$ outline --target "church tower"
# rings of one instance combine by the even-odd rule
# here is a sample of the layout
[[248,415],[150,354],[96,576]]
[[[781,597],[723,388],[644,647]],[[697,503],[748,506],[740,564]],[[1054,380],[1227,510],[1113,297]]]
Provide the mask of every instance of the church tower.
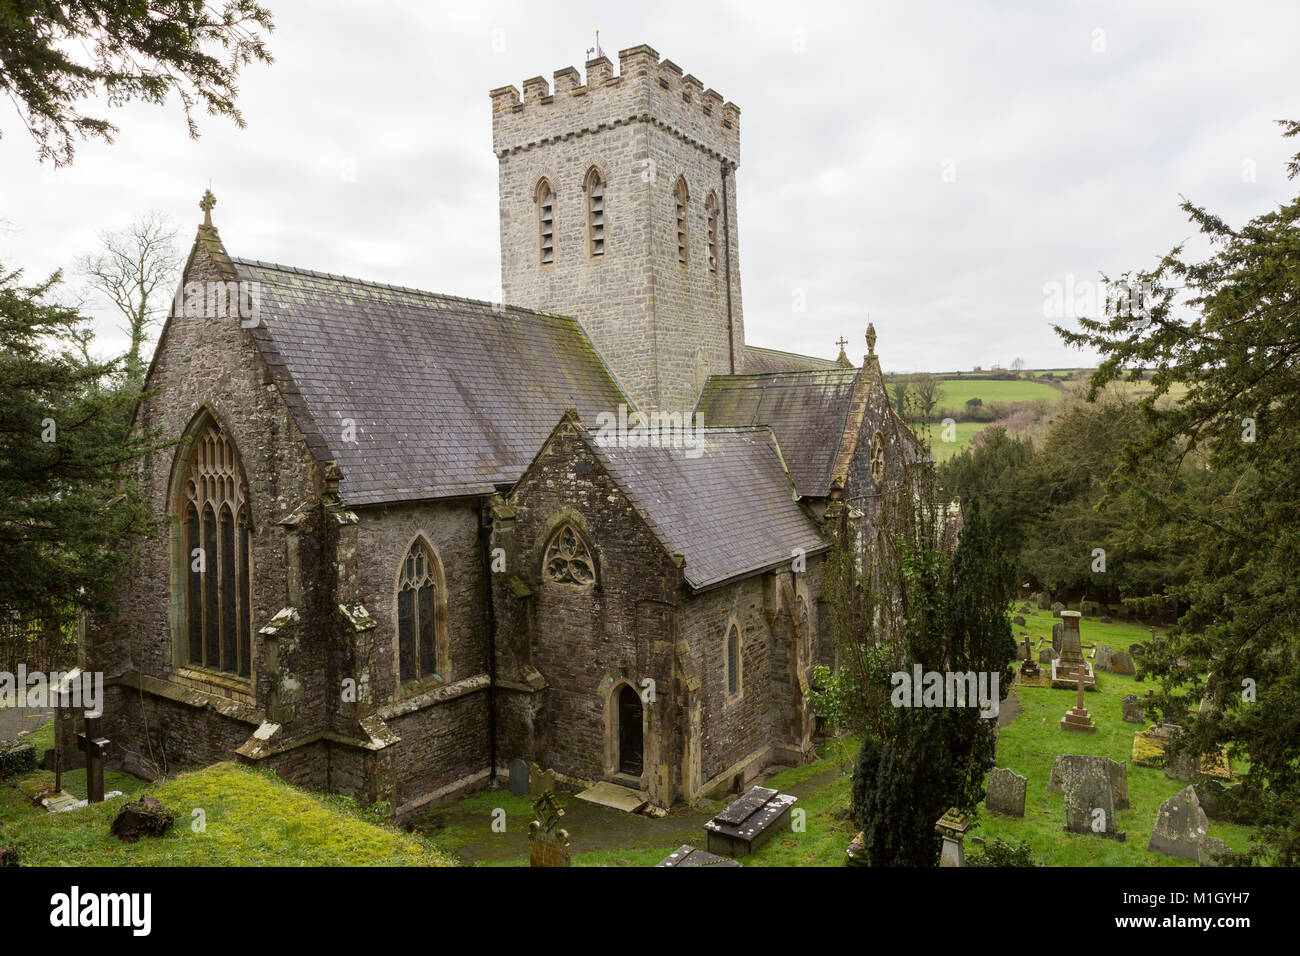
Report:
[[513,85],[492,90],[493,147],[499,161],[502,297],[507,304],[577,317],[632,399],[641,409],[690,412],[708,374],[744,372],[744,342],[738,261],[735,173],[739,160],[739,108],[643,44],[620,52],[618,75],[604,55],[587,62],[585,80],[572,66],[555,71],[553,91],[543,76],[523,81],[523,97]]

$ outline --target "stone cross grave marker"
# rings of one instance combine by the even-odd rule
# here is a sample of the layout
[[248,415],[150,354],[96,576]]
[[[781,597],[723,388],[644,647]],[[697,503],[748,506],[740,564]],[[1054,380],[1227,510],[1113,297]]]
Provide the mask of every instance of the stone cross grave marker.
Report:
[[85,751],[88,803],[104,802],[104,761],[110,746],[110,741],[100,735],[100,724],[102,713],[97,711],[86,711],[84,721],[84,731],[79,737]]

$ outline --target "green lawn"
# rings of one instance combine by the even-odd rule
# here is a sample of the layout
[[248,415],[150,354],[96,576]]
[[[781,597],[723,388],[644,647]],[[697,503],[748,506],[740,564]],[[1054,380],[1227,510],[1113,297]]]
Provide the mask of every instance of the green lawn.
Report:
[[[350,801],[308,793],[284,783],[272,775],[225,762],[152,785],[120,774],[106,774],[106,790],[123,789],[126,797],[54,815],[34,806],[16,785],[22,775],[0,783],[0,842],[17,844],[23,865],[138,866],[451,866],[451,858],[425,839],[369,820]],[[143,794],[153,795],[175,814],[176,823],[164,837],[126,844],[110,834],[110,824],[125,799]],[[84,771],[64,774],[65,790],[84,798]],[[53,773],[40,772],[52,782]]]
[[[1023,710],[1017,719],[1000,732],[997,763],[1027,778],[1026,813],[1023,819],[982,812],[978,826],[967,835],[967,853],[977,849],[971,839],[998,837],[1011,842],[1030,841],[1036,857],[1052,866],[1193,866],[1194,862],[1147,851],[1146,847],[1160,803],[1188,785],[1165,777],[1162,770],[1128,764],[1127,776],[1131,809],[1117,811],[1117,827],[1128,833],[1126,842],[1065,832],[1063,795],[1046,792],[1055,755],[1072,753],[1105,755],[1122,762],[1130,759],[1134,734],[1147,726],[1122,722],[1120,698],[1129,693],[1141,695],[1150,687],[1130,677],[1101,672],[1097,675],[1099,691],[1085,695],[1085,703],[1098,729],[1094,735],[1060,730],[1059,720],[1075,702],[1075,691],[1019,686],[1015,690]],[[1131,643],[1148,640],[1148,628],[1118,621],[1103,625],[1099,619],[1083,618],[1080,631],[1085,645],[1099,642],[1125,651]],[[1249,828],[1211,820],[1209,834],[1222,839],[1235,850],[1249,847]],[[1049,643],[1054,619],[1049,611],[1038,611],[1037,615],[1025,614],[1027,626],[1013,628],[1018,640],[1023,632]]]

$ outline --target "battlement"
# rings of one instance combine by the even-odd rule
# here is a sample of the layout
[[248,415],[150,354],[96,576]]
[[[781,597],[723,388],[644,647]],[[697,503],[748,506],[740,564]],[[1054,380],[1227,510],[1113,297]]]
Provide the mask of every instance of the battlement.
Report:
[[523,96],[513,84],[492,90],[493,147],[498,157],[551,142],[634,122],[652,122],[732,164],[739,164],[739,108],[703,83],[644,44],[618,52],[619,70],[615,76],[609,58],[602,56],[587,62],[585,84],[579,71],[570,66],[554,71],[554,88],[542,75],[523,80]]

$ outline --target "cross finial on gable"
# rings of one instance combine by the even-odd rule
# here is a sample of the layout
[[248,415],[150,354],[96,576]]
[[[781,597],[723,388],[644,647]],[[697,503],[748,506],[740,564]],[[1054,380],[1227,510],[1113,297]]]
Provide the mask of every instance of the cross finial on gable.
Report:
[[199,204],[199,208],[203,211],[205,216],[203,225],[207,227],[212,227],[211,212],[216,203],[216,199],[210,189],[204,191],[205,192]]
[[842,353],[847,345],[847,340],[842,336],[839,340],[837,340],[835,344],[839,345]]

